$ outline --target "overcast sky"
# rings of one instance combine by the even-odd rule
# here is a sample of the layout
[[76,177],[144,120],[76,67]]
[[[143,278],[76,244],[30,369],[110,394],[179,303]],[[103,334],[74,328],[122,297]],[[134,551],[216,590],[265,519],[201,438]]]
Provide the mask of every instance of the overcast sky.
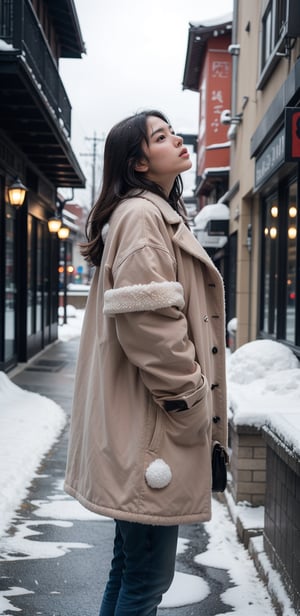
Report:
[[[87,191],[76,191],[76,199],[82,202],[90,199],[92,156],[81,156],[92,152],[92,142],[85,138],[93,138],[94,134],[100,139],[104,139],[112,125],[125,117],[145,108],[156,108],[166,113],[177,132],[197,133],[199,95],[181,88],[186,57],[189,26],[190,22],[201,22],[208,19],[225,15],[232,11],[233,0],[133,0],[74,0],[87,53],[80,60],[66,59],[60,62],[60,72],[72,106],[72,144],[87,181]],[[96,183],[98,188],[103,141],[97,143],[98,158]]]

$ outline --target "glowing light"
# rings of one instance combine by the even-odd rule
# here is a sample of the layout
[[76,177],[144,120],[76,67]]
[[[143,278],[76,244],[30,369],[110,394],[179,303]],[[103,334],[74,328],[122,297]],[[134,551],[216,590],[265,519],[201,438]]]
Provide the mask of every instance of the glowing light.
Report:
[[290,239],[294,240],[297,236],[297,231],[296,227],[292,226],[288,228],[288,235],[289,239]]
[[297,208],[295,206],[291,206],[289,209],[289,215],[291,218],[295,218],[297,215]]
[[278,216],[278,206],[275,205],[271,207],[271,214],[273,218],[277,218]]

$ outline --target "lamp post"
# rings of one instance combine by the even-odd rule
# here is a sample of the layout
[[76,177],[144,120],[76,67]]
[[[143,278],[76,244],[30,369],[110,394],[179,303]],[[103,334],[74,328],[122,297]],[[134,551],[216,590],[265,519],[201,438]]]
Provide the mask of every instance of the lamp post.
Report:
[[63,323],[66,324],[67,322],[67,244],[66,240],[67,240],[70,234],[70,230],[67,226],[63,224],[63,210],[65,203],[72,200],[74,195],[74,191],[72,188],[72,194],[71,198],[66,199],[57,202],[57,215],[56,215],[48,220],[48,229],[51,234],[57,233],[59,240],[63,241],[63,258],[64,262],[63,281],[63,304],[64,310]]
[[63,282],[63,302],[64,312],[63,323],[66,324],[67,322],[67,244],[66,240],[68,239],[70,233],[70,229],[65,226],[61,226],[57,233],[60,240],[63,241],[63,259],[64,263]]

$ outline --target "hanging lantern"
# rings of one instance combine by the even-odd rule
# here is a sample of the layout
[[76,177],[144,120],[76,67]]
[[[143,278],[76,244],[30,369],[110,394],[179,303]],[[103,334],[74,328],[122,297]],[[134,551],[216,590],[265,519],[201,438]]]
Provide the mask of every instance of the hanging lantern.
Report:
[[22,206],[24,202],[26,194],[28,190],[26,186],[24,186],[19,178],[16,178],[13,182],[7,189],[8,195],[9,204],[17,208]]

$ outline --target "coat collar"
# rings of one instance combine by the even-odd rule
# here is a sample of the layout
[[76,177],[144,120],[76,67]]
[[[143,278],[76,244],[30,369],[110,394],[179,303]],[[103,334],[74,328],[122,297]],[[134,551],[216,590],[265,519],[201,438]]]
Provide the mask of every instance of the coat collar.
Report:
[[170,206],[168,202],[158,195],[149,191],[146,191],[139,195],[139,197],[149,201],[155,205],[160,211],[165,221],[170,224],[178,224],[182,222],[181,216]]
[[210,266],[215,267],[211,259],[205,249],[201,245],[190,230],[187,227],[184,223],[181,217],[164,199],[153,193],[149,192],[145,192],[140,197],[149,200],[159,209],[165,221],[169,224],[178,226],[172,239],[174,243],[178,245],[181,249]]

